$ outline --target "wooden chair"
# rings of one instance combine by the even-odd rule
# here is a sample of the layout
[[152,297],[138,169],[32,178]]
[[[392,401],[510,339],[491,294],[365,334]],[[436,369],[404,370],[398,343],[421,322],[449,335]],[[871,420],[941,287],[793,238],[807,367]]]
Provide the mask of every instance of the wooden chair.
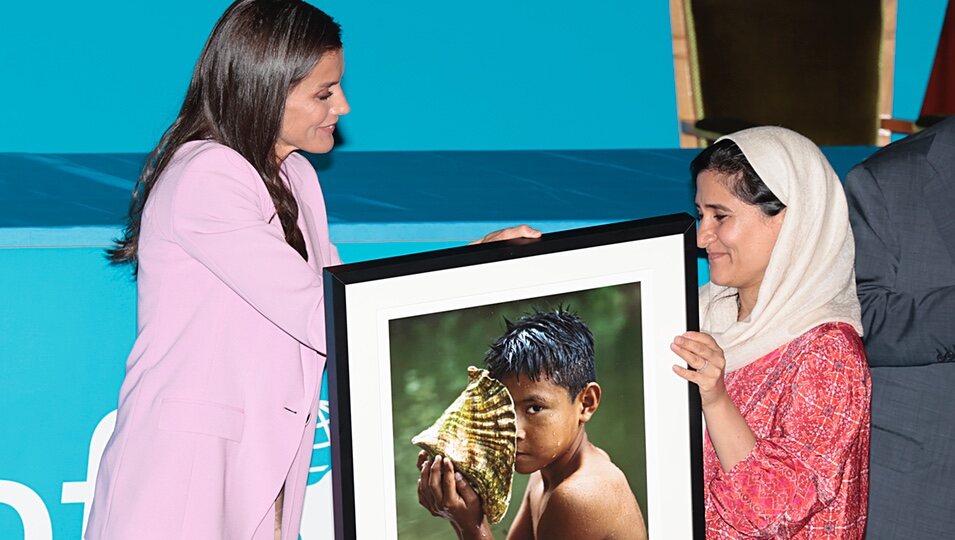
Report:
[[884,135],[880,141],[880,115],[890,116],[895,27],[896,0],[856,0],[852,2],[833,2],[829,0],[671,0],[671,17],[674,40],[674,50],[682,146],[698,146],[699,139],[711,141],[724,134],[755,125],[779,125],[801,132],[819,145],[872,145],[889,140]]

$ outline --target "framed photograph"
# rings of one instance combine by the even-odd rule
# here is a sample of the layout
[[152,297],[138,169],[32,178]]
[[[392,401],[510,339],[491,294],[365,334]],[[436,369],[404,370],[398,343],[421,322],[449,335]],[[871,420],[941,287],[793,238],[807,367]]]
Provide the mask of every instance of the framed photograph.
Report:
[[[482,369],[490,346],[515,322],[539,312],[572,312],[592,333],[596,378],[601,390],[599,406],[584,426],[589,442],[603,450],[623,475],[640,508],[650,539],[703,540],[702,423],[698,390],[670,370],[680,359],[668,348],[675,335],[698,328],[695,220],[686,213],[546,234],[535,240],[524,239],[462,247],[328,268],[325,273],[335,538],[359,540],[456,538],[447,520],[436,517],[418,503],[418,448],[410,440],[436,422],[469,384],[468,366]],[[494,538],[504,539],[521,503],[529,476],[514,473],[510,504],[499,523],[491,526]]]

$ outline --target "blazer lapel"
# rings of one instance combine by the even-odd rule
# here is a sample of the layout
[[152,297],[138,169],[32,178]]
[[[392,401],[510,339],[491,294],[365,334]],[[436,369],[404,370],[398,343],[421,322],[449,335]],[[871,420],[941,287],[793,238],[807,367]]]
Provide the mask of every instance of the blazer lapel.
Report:
[[[294,186],[297,201],[299,206],[299,225],[308,248],[309,256],[308,264],[317,272],[321,273],[324,267],[330,265],[320,244],[322,237],[316,226],[316,216],[310,201],[309,190],[300,184]],[[302,369],[304,380],[304,391],[306,398],[306,407],[311,404],[310,399],[319,389],[321,375],[314,355],[309,354],[302,357]],[[324,358],[327,354],[327,349],[318,351]]]

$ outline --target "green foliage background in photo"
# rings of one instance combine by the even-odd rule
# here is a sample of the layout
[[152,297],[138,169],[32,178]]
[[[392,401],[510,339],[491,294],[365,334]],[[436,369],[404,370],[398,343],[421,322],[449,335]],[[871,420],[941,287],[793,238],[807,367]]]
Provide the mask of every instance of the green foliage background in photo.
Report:
[[[431,516],[417,501],[418,472],[415,466],[419,448],[409,443],[412,437],[432,424],[466,386],[468,365],[484,368],[484,355],[489,345],[504,332],[504,317],[514,320],[536,308],[547,309],[562,306],[577,313],[589,326],[595,338],[597,380],[603,391],[600,407],[586,427],[590,441],[607,452],[618,467],[625,473],[642,509],[646,509],[646,473],[640,284],[633,283],[393,320],[390,329],[396,491],[399,538],[422,540],[454,538],[453,530],[446,520]],[[515,474],[510,507],[503,521],[492,528],[496,539],[503,539],[521,503],[528,476]]]

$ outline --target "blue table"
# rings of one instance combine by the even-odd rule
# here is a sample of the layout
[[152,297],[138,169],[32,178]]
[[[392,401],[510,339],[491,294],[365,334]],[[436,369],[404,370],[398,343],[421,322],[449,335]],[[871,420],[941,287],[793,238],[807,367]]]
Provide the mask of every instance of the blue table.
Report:
[[[463,241],[485,231],[486,227],[526,221],[552,231],[567,226],[630,219],[693,209],[688,166],[697,149],[666,149],[662,150],[430,152],[348,152],[309,156],[319,173],[325,194],[335,242]],[[131,191],[143,160],[143,154],[0,154],[0,247],[106,245],[123,222]],[[870,147],[839,147],[825,149],[840,177],[874,150]]]

